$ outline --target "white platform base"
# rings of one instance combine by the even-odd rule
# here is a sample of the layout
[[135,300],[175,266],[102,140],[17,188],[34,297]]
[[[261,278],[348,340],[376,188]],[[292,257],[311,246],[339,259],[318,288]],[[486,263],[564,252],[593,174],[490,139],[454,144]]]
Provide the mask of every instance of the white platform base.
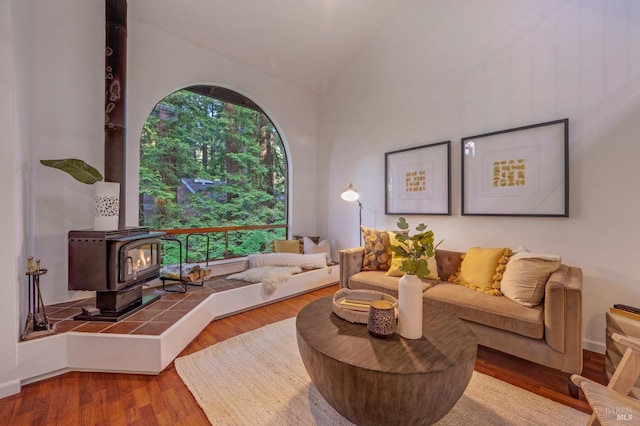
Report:
[[[271,303],[336,283],[339,279],[339,264],[325,268],[306,272],[292,276],[286,283],[282,284],[271,294],[266,294],[261,283],[213,294],[161,335],[157,336],[69,332],[18,343],[19,377],[21,385],[33,382],[69,371],[115,372],[145,374],[158,374],[174,360],[179,354],[211,321],[228,315]],[[11,389],[17,393],[21,390],[12,383]]]

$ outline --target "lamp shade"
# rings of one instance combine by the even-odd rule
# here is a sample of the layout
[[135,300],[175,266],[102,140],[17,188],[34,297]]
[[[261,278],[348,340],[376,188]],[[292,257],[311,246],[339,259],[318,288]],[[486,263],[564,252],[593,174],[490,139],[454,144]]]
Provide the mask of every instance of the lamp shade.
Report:
[[355,201],[359,199],[359,194],[352,184],[350,183],[346,189],[342,192],[341,197],[343,200],[348,201]]

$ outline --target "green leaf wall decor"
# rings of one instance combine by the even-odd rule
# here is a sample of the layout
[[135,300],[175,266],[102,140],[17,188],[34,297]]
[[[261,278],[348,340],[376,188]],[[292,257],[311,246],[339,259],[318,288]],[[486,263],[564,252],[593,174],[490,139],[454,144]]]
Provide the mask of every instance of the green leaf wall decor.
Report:
[[40,159],[41,164],[50,167],[59,169],[66,172],[74,178],[79,181],[86,184],[91,184],[103,180],[103,177],[99,171],[82,160],[70,158],[72,159],[41,160]]

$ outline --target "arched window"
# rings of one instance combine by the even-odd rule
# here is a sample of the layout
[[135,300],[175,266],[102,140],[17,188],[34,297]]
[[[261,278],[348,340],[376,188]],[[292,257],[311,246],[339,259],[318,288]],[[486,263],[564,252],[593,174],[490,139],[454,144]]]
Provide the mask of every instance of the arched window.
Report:
[[193,229],[195,234],[205,228],[271,225],[286,225],[275,229],[257,229],[211,234],[209,259],[237,256],[269,250],[273,239],[286,238],[287,210],[287,160],[283,143],[274,125],[264,112],[252,101],[236,92],[225,88],[209,86],[191,86],[170,94],[156,105],[144,124],[140,144],[139,192],[140,202],[139,223],[152,229],[175,230]]

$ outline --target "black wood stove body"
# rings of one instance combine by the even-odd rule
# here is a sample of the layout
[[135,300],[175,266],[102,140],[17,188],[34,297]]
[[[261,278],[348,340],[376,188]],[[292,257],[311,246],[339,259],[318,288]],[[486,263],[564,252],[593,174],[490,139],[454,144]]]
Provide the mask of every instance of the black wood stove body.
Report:
[[161,262],[161,238],[164,232],[152,232],[146,227],[130,227],[111,231],[78,230],[70,231],[68,235],[68,290],[96,290],[96,307],[91,309],[83,309],[83,313],[74,318],[79,320],[119,321],[158,299],[160,295],[142,295],[142,284],[159,277]]

